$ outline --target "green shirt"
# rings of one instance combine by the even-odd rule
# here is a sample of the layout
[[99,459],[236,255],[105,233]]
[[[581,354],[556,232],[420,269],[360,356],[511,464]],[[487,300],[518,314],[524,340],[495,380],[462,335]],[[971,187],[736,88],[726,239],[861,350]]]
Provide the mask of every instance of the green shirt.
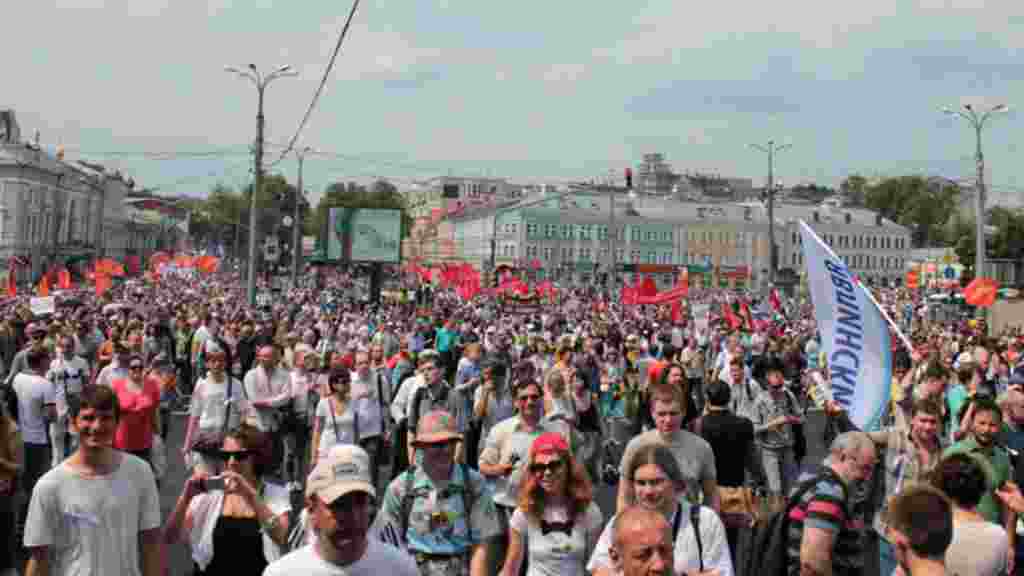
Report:
[[1002,525],[1001,507],[993,492],[1006,481],[1012,480],[1013,470],[1009,456],[1005,449],[996,446],[986,449],[979,446],[972,435],[968,439],[958,442],[951,446],[943,453],[943,457],[958,453],[973,454],[984,464],[983,468],[988,480],[988,489],[983,495],[977,507],[977,512],[990,522]]

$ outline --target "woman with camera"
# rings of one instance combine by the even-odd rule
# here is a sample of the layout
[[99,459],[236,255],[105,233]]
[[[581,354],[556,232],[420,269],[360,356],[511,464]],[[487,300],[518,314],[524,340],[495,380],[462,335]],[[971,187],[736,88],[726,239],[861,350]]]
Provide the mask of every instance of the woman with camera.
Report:
[[[266,434],[247,424],[243,423],[226,434],[220,450],[210,455],[220,462],[219,473],[211,477],[204,469],[197,469],[185,483],[181,494],[164,528],[164,542],[168,545],[181,541],[187,541],[196,567],[195,576],[229,575],[234,576],[260,575],[268,564],[283,554],[288,534],[289,492],[283,487],[268,483],[263,476],[269,459],[270,445]],[[257,554],[249,553],[256,550],[263,551]]]

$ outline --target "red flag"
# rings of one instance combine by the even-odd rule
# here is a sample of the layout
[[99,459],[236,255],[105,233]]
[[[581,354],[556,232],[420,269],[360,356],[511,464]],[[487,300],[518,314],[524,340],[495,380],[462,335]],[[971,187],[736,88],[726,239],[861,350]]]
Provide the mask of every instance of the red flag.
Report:
[[745,322],[748,330],[753,330],[754,327],[751,312],[747,303],[745,299],[739,299],[740,307],[740,315]]
[[773,288],[769,294],[769,303],[774,311],[781,314],[782,307],[780,299],[778,293],[777,289]]
[[40,297],[45,297],[49,296],[50,289],[49,288],[49,279],[47,275],[44,275],[41,280],[37,287],[37,295]]
[[112,285],[112,280],[110,275],[105,273],[97,273],[95,276],[95,292],[97,297],[102,296]]
[[16,274],[13,268],[9,268],[8,274],[7,287],[7,293],[10,298],[16,297],[17,293],[17,287]]
[[737,329],[741,326],[742,322],[733,310],[731,305],[729,303],[722,301],[722,312],[723,318],[733,330]]
[[682,321],[682,311],[681,300],[674,300],[671,305],[671,319],[673,324],[680,324]]
[[62,268],[62,269],[58,271],[58,287],[63,290],[67,290],[72,288],[70,272],[66,268]]
[[965,288],[963,292],[966,303],[973,306],[984,307],[991,307],[994,303],[996,299],[999,285],[997,281],[991,278],[977,277]]

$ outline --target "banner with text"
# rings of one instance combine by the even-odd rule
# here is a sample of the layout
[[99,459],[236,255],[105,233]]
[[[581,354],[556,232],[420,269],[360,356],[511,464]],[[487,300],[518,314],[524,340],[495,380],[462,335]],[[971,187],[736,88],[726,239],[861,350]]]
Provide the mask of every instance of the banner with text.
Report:
[[844,262],[836,256],[805,222],[801,221],[800,226],[810,292],[818,327],[830,372],[834,399],[849,415],[852,422],[862,430],[877,430],[889,400],[892,361],[889,328],[888,324]]

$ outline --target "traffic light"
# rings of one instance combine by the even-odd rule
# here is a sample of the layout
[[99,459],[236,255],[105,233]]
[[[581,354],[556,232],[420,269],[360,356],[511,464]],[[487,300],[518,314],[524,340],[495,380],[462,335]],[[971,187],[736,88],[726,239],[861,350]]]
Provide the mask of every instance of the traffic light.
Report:
[[632,189],[633,185],[632,184],[632,169],[628,166],[625,170],[625,174],[626,186],[628,189]]

